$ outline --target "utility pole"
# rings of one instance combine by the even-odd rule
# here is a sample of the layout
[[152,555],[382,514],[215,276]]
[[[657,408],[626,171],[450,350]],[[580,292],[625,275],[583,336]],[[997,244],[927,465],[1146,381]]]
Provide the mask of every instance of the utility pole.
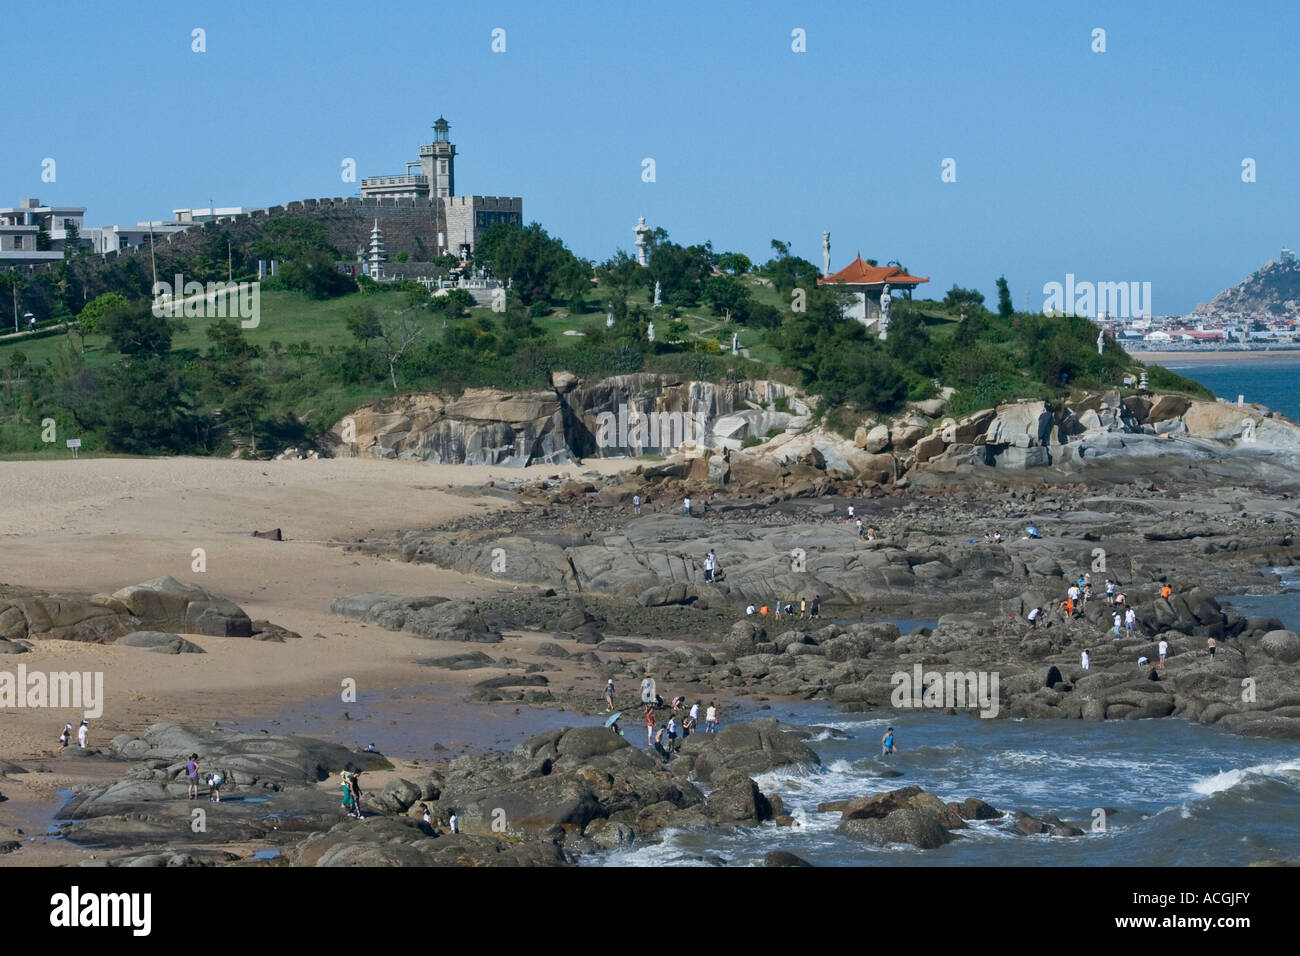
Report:
[[232,249],[231,240],[228,238],[228,281],[232,281]]

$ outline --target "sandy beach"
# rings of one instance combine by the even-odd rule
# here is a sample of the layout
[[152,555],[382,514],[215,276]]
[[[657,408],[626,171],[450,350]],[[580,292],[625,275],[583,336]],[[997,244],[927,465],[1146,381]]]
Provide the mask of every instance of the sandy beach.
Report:
[[[114,735],[166,720],[202,725],[276,713],[300,703],[339,704],[342,679],[356,680],[359,694],[424,683],[454,702],[459,688],[486,672],[448,672],[413,666],[413,659],[462,652],[465,645],[430,641],[334,617],[329,604],[344,594],[371,591],[465,597],[502,589],[502,585],[435,568],[349,554],[327,542],[395,528],[426,527],[477,511],[511,509],[502,500],[461,490],[487,482],[628,469],[636,464],[623,459],[580,466],[513,469],[365,460],[247,462],[189,458],[14,462],[0,464],[8,494],[0,505],[0,583],[61,592],[107,592],[165,574],[233,600],[255,619],[263,618],[302,634],[302,639],[278,643],[190,635],[206,654],[158,655],[134,648],[56,640],[39,640],[32,651],[5,663],[7,669],[96,671],[104,673],[104,716],[92,722],[91,747],[105,745]],[[62,723],[79,723],[81,713],[7,708],[0,711],[0,755],[24,763],[54,756]],[[9,825],[48,814],[56,792],[74,783],[59,762],[58,772],[15,775],[4,779],[3,815]],[[250,537],[249,532],[279,527],[286,539],[279,542]],[[192,571],[194,548],[206,551],[206,572]],[[83,782],[104,768],[81,763],[76,776]]]

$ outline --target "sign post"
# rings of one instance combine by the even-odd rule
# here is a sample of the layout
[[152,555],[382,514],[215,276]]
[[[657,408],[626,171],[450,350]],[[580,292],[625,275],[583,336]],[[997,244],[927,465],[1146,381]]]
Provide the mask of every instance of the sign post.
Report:
[[67,439],[66,442],[67,448],[71,450],[74,459],[78,458],[78,450],[81,445],[81,439],[77,438],[73,439]]

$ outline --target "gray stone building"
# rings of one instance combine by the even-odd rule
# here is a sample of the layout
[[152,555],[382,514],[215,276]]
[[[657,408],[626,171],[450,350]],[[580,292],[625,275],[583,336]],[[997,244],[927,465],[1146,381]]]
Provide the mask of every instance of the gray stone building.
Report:
[[406,174],[363,178],[361,182],[361,199],[402,205],[409,201],[413,208],[427,208],[438,229],[436,254],[451,253],[464,258],[471,254],[478,240],[486,229],[499,221],[522,225],[522,199],[518,197],[481,196],[458,196],[455,191],[455,168],[456,146],[449,141],[449,124],[441,116],[434,125],[434,143],[419,146],[419,159],[406,163]]

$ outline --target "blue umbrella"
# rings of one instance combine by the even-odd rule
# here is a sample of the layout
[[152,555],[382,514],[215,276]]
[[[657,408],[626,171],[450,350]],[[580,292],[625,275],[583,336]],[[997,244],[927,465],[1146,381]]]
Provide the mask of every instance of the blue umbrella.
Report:
[[616,712],[606,719],[604,726],[607,728],[611,726],[622,716],[622,712]]

